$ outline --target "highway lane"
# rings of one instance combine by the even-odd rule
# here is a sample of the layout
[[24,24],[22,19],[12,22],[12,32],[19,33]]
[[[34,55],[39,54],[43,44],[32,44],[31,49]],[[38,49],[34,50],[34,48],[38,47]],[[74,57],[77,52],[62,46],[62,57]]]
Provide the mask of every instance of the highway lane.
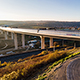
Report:
[[[35,55],[40,53],[45,50],[47,49],[44,49],[40,50],[42,49],[38,50],[27,51],[23,53],[15,54],[7,56],[4,56],[0,57],[0,60],[2,63],[6,61],[7,62],[17,60],[21,58],[22,58],[22,59],[32,55]],[[53,48],[50,48],[47,50],[52,51],[53,51]],[[54,49],[60,49],[64,47],[58,47]]]
[[40,53],[44,50],[38,50],[36,51],[32,51],[23,53],[10,55],[8,56],[4,56],[0,57],[0,60],[2,63],[6,61],[7,62],[17,60],[21,58],[22,58],[22,59],[32,55],[34,54],[35,55]]
[[70,63],[67,68],[67,80],[80,80],[80,58],[79,58],[75,60]]
[[80,80],[80,54],[67,60],[63,63],[61,64],[57,67],[56,66],[54,70],[54,67],[49,74],[48,74],[46,79],[44,80]]
[[30,35],[38,36],[51,37],[59,39],[64,39],[73,40],[80,41],[80,32],[78,31],[72,31],[74,32],[70,31],[72,32],[68,31],[64,31],[52,30],[39,30],[39,32],[37,32],[37,29],[27,29],[15,28],[11,28],[1,27],[0,25],[0,28],[1,30],[10,32],[23,34]]

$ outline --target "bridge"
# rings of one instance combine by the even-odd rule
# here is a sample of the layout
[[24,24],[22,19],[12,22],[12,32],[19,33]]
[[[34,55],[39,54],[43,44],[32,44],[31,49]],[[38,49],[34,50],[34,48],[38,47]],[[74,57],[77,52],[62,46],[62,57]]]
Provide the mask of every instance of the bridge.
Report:
[[[60,39],[72,40],[76,41],[80,41],[80,32],[79,31],[75,32],[77,31],[65,31],[51,30],[42,30],[32,29],[28,29],[16,28],[4,27],[0,26],[0,31],[2,34],[4,30],[5,34],[5,39],[7,39],[7,33],[10,32],[11,32],[11,38],[15,40],[14,41],[15,49],[18,49],[18,45],[17,36],[18,32],[20,34],[22,34],[22,45],[24,49],[25,45],[25,35],[29,35],[38,36],[41,38],[41,49],[45,49],[45,37],[51,38],[50,39],[50,47],[54,46],[53,45],[53,38]],[[76,43],[74,43],[74,48],[76,45]]]

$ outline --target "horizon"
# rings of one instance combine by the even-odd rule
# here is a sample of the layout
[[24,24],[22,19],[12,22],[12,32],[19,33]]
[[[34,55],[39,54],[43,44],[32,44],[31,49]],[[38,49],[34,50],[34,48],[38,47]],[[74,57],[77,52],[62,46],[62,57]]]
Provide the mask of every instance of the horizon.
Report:
[[48,21],[59,22],[80,22],[80,21],[62,21],[50,20],[0,20],[1,21]]

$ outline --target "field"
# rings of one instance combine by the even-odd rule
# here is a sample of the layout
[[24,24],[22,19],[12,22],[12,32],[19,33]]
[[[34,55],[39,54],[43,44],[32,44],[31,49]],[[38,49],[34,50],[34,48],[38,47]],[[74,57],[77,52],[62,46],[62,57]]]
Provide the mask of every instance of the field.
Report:
[[72,50],[62,51],[54,51],[56,52],[48,51],[43,51],[39,54],[37,55],[33,55],[29,57],[27,57],[23,59],[19,59],[18,61],[10,62],[6,63],[8,62],[1,63],[3,64],[0,63],[1,68],[0,71],[0,77],[2,80],[6,78],[6,80],[15,80],[13,79],[18,80],[24,79],[23,80],[27,79],[28,80],[28,78],[32,77],[32,76],[37,74],[38,72],[38,74],[42,72],[40,71],[44,68],[42,67],[47,67],[47,65],[52,64],[52,63],[61,59],[65,57],[66,57],[72,53],[70,52],[74,50],[73,48]]

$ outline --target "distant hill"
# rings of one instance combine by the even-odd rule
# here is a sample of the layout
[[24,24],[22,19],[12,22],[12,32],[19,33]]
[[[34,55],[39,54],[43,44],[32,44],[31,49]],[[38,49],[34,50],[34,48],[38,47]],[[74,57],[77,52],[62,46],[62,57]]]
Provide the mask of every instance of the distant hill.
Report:
[[4,26],[2,25],[8,25],[12,27],[18,27],[29,28],[33,28],[46,27],[80,27],[80,22],[67,22],[53,21],[0,21],[0,25]]

